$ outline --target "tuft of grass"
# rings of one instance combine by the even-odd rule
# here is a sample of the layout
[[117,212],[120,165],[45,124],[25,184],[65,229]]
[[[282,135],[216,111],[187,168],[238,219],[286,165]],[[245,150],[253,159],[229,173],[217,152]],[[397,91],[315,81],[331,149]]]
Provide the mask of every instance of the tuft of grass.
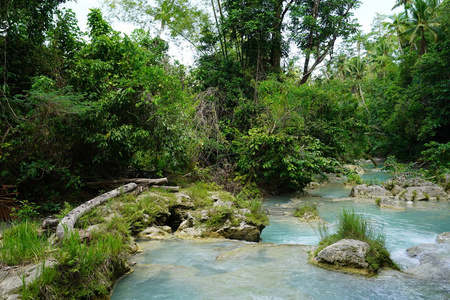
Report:
[[349,211],[344,208],[342,214],[340,215],[336,233],[330,234],[323,224],[319,231],[321,239],[319,246],[313,255],[316,255],[324,248],[343,239],[351,239],[363,241],[369,244],[369,249],[366,256],[366,261],[369,265],[369,269],[374,273],[378,272],[381,267],[389,267],[398,269],[398,266],[390,259],[390,255],[385,246],[385,238],[383,234],[374,228],[368,220],[357,214],[353,210]]
[[35,222],[24,221],[26,222],[16,223],[13,224],[3,232],[3,237],[2,242],[0,245],[0,260],[1,264],[12,265],[16,265],[39,261],[44,258],[50,247],[47,238],[49,237],[39,232],[39,224]]
[[376,205],[379,206],[381,205],[381,198],[376,198],[375,201]]
[[122,237],[111,233],[104,233],[93,236],[93,240],[88,244],[81,242],[77,232],[75,232],[65,237],[55,255],[58,262],[57,267],[43,267],[42,275],[32,283],[22,288],[21,293],[22,299],[89,299],[101,296],[108,295],[111,287],[114,274],[122,274],[125,267],[125,257],[120,256],[126,246]]
[[193,201],[195,206],[198,208],[212,206],[214,202],[210,196],[210,191],[219,191],[220,187],[217,185],[213,183],[201,182],[197,182],[193,184],[187,189],[189,195]]
[[318,203],[309,202],[307,203],[297,203],[294,209],[294,216],[301,218],[313,219],[319,217],[318,210],[317,211]]

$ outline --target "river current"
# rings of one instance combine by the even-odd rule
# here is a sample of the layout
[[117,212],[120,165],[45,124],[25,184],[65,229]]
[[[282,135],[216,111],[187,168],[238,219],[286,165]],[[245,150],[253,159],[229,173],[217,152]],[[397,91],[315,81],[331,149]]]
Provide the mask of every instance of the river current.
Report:
[[[377,276],[369,278],[330,271],[307,264],[309,245],[317,245],[319,240],[315,224],[298,221],[295,217],[270,215],[270,224],[262,232],[262,242],[258,243],[224,240],[181,240],[177,239],[141,241],[140,246],[145,250],[132,258],[134,272],[125,276],[117,283],[112,295],[112,300],[141,299],[342,299],[450,299],[450,283],[420,280],[397,271],[383,271]],[[391,254],[391,258],[403,269],[417,265],[419,261],[407,257],[406,249],[419,244],[434,243],[437,234],[450,230],[450,202],[416,203],[404,211],[380,209],[374,202],[332,201],[336,199],[348,197],[350,189],[343,186],[342,181],[335,181],[313,191],[316,197],[300,199],[304,201],[313,201],[319,204],[318,208],[321,218],[329,224],[331,231],[343,208],[352,210],[370,219],[374,226],[386,235],[386,245]],[[269,209],[290,203],[292,196],[275,196],[266,200],[264,206]],[[378,172],[370,172],[363,177],[386,179],[386,174]]]

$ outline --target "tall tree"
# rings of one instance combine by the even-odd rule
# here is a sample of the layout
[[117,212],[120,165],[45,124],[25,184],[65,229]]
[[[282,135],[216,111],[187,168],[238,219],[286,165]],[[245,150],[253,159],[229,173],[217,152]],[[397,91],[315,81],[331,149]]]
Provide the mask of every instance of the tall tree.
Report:
[[338,37],[346,38],[357,31],[358,25],[351,19],[352,15],[352,10],[357,8],[360,2],[357,0],[341,0],[337,1],[331,0],[305,0],[298,1],[291,7],[291,15],[292,23],[290,27],[292,39],[305,54],[305,59],[300,84],[306,83],[317,66],[322,63],[328,54],[332,53],[336,41]]
[[180,37],[195,46],[197,46],[198,39],[200,38],[200,30],[205,22],[209,22],[208,15],[198,8],[188,0],[157,0],[153,1],[139,0],[103,0],[109,9],[111,14],[120,20],[134,23],[148,30],[153,29],[157,35],[167,32],[172,38]]

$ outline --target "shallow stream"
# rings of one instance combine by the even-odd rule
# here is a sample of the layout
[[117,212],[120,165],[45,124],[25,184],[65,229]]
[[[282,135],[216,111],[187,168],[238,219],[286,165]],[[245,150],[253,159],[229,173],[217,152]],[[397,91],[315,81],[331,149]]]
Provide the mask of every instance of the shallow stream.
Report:
[[[263,230],[261,243],[250,243],[226,240],[161,240],[143,241],[139,244],[145,251],[131,258],[137,264],[133,267],[134,272],[122,278],[117,284],[112,295],[113,300],[138,299],[350,299],[450,299],[450,283],[419,280],[400,272],[386,271],[375,277],[369,278],[330,271],[307,264],[308,251],[312,247],[307,245],[317,245],[319,240],[314,223],[301,222],[293,216],[270,216],[270,225]],[[302,198],[301,201],[313,201],[319,203],[319,214],[332,228],[343,208],[351,209],[366,216],[385,234],[387,247],[393,259],[403,268],[417,265],[419,261],[406,257],[406,249],[415,245],[434,242],[437,234],[450,230],[450,206],[449,202],[427,203],[416,203],[405,211],[381,209],[373,202],[357,203],[350,201],[332,201],[336,198],[343,198],[349,195],[350,189],[343,186],[342,182],[337,181],[324,186],[313,192],[321,197]],[[292,196],[275,196],[265,202],[265,208],[277,207],[288,204]],[[364,176],[367,178],[385,178],[386,174],[373,172]]]

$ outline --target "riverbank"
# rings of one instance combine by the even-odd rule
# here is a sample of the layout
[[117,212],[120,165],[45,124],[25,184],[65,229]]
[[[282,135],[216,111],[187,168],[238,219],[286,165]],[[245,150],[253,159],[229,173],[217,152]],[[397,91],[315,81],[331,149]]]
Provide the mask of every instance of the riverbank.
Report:
[[[33,259],[22,261],[18,264],[26,265],[32,262],[37,263],[49,258],[53,262],[37,268],[37,272],[30,276],[25,289],[23,285],[5,288],[3,295],[4,299],[15,299],[18,295],[7,295],[12,292],[18,292],[23,299],[70,299],[95,298],[108,296],[109,292],[117,279],[130,270],[127,261],[128,256],[140,250],[132,238],[136,236],[154,238],[161,233],[161,228],[165,228],[168,235],[186,238],[191,237],[203,237],[228,238],[259,241],[261,231],[267,224],[267,218],[261,210],[261,201],[254,199],[236,198],[212,184],[198,183],[174,193],[158,189],[151,189],[140,194],[125,194],[110,200],[86,213],[77,222],[73,234],[66,234],[62,240],[57,241],[51,231],[40,229],[38,233],[45,244],[43,254]],[[8,281],[6,277],[19,277],[26,272],[27,267],[22,265],[3,279],[4,287]],[[61,216],[65,215],[71,208],[67,208]]]

